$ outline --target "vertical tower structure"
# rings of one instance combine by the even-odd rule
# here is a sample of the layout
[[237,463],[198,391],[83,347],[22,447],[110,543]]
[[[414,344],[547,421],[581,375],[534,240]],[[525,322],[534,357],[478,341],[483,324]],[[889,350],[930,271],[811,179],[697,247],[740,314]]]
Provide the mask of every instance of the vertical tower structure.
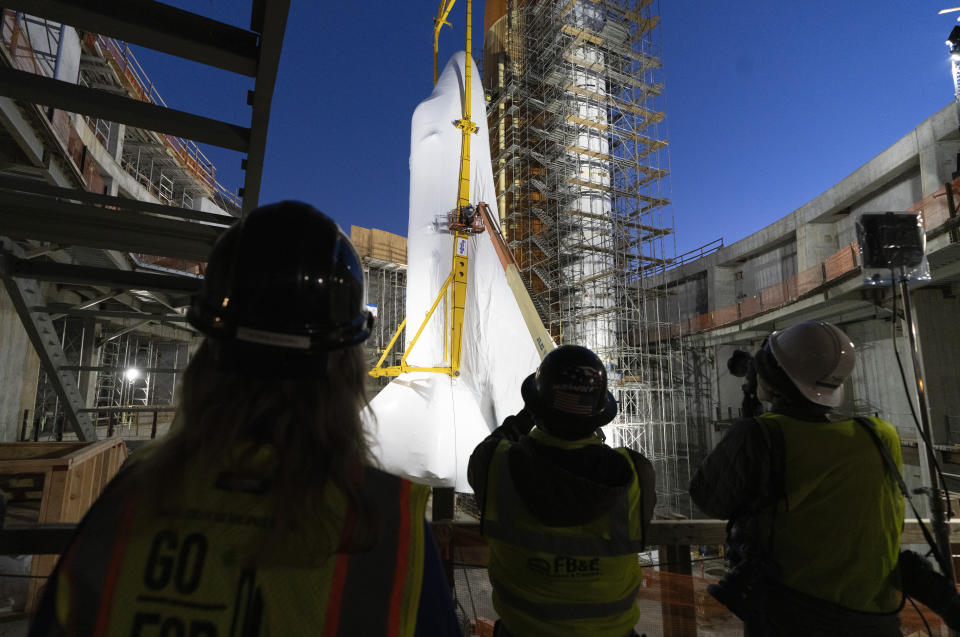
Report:
[[664,292],[663,273],[672,261],[673,230],[668,198],[667,164],[657,7],[655,0],[487,0],[483,66],[492,156],[502,228],[545,325],[558,342],[582,344],[594,350],[606,365],[621,412],[610,428],[613,443],[638,449],[655,463],[661,509],[685,512],[689,467],[681,350],[669,324],[677,304]]

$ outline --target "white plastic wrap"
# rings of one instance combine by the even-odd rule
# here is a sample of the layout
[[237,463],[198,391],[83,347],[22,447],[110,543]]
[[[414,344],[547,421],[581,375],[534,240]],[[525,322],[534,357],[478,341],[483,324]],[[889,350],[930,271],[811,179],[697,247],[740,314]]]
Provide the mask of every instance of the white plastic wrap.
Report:
[[[466,479],[467,460],[474,447],[508,415],[521,409],[520,382],[537,367],[540,360],[491,241],[485,233],[470,237],[468,285],[459,379],[436,373],[407,373],[396,378],[373,399],[366,420],[376,456],[385,470],[434,486],[452,486],[462,492],[471,492]],[[430,97],[418,106],[412,119],[410,169],[410,198],[405,341],[409,344],[451,270],[454,236],[436,225],[456,204],[462,132],[453,123],[462,117],[463,83],[465,52],[459,52],[450,59]],[[472,119],[479,127],[471,142],[471,203],[487,202],[495,219],[499,218],[489,150],[484,98],[480,75],[472,64]],[[446,308],[442,302],[406,361],[413,366],[443,366],[444,362],[444,319]]]

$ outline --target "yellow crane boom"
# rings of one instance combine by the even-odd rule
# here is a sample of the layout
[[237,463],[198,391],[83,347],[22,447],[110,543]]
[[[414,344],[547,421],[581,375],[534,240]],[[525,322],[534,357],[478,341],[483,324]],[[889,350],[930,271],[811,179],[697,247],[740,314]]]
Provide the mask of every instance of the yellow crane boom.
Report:
[[[383,363],[406,324],[406,318],[401,324],[375,367],[369,372],[371,376],[396,376],[404,372],[417,371],[444,373],[454,377],[459,376],[462,347],[463,323],[466,301],[470,235],[483,231],[483,217],[475,214],[470,204],[470,136],[479,129],[471,119],[472,79],[472,0],[466,0],[466,52],[464,80],[465,95],[463,105],[462,118],[454,123],[462,131],[462,138],[456,208],[450,216],[450,227],[454,234],[451,271],[413,339],[407,346],[398,366],[382,367]],[[406,360],[424,329],[449,290],[450,321],[449,340],[444,343],[445,352],[449,352],[449,366],[437,367],[416,367],[407,365]],[[449,25],[447,18],[456,0],[441,0],[434,23],[434,83],[439,79],[438,58],[439,33],[445,23]]]

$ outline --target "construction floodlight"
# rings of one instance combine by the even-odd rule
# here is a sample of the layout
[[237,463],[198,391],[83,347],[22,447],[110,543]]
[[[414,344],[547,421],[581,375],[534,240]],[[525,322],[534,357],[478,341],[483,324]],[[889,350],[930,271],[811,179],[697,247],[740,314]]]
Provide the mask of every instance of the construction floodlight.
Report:
[[893,283],[894,277],[898,280],[917,281],[930,279],[930,272],[925,256],[925,237],[921,219],[917,213],[909,212],[888,212],[884,213],[864,213],[857,219],[856,228],[865,283],[876,285],[887,285]]
[[957,50],[960,46],[960,25],[955,25],[951,31],[945,43],[953,50]]

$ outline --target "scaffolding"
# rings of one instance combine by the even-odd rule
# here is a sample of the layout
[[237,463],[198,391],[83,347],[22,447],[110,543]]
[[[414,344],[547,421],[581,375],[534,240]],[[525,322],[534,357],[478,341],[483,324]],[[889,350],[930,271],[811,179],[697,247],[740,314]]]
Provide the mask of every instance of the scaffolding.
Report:
[[[197,200],[204,197],[210,198],[222,209],[232,214],[239,214],[240,198],[217,181],[215,167],[196,143],[182,138],[137,128],[121,126],[101,119],[85,117],[95,135],[110,152],[116,153],[117,136],[122,137],[122,154],[117,159],[121,167],[164,204],[174,206],[195,209]],[[164,106],[167,105],[127,44],[101,35],[86,34],[82,42],[84,55],[81,60],[78,82],[83,85],[135,97],[142,101]]]
[[[138,438],[147,435],[141,428],[141,420],[151,417],[149,409],[169,407],[175,404],[178,378],[189,355],[189,344],[180,341],[163,339],[132,332],[126,328],[100,339],[94,401],[94,407],[103,411],[95,411],[95,424],[99,436],[108,437],[117,435],[127,438]],[[163,424],[167,427],[172,412],[166,411]]]
[[678,339],[670,339],[670,324],[678,310],[675,297],[663,291],[664,272],[673,252],[672,215],[669,211],[666,142],[664,135],[657,7],[651,0],[508,0],[506,14],[488,31],[483,66],[489,94],[489,130],[502,227],[540,315],[556,341],[590,346],[605,362],[621,411],[612,425],[614,443],[636,449],[648,457],[657,469],[659,511],[687,514],[689,466],[682,350]]
[[[406,314],[406,265],[369,257],[363,257],[364,285],[367,305],[375,314],[374,326],[370,337],[366,342],[370,367],[375,364],[389,344]],[[404,349],[402,335],[384,363],[388,365],[398,365]],[[376,389],[388,384],[392,378],[380,377],[375,379],[371,377]]]
[[[369,229],[351,225],[350,238],[362,259],[364,280],[365,302],[376,317],[370,338],[365,343],[370,368],[375,364],[389,344],[406,314],[407,243],[405,237],[377,229]],[[403,335],[384,362],[389,365],[398,365],[404,349]],[[371,396],[390,381],[389,377],[370,378],[368,389]]]

